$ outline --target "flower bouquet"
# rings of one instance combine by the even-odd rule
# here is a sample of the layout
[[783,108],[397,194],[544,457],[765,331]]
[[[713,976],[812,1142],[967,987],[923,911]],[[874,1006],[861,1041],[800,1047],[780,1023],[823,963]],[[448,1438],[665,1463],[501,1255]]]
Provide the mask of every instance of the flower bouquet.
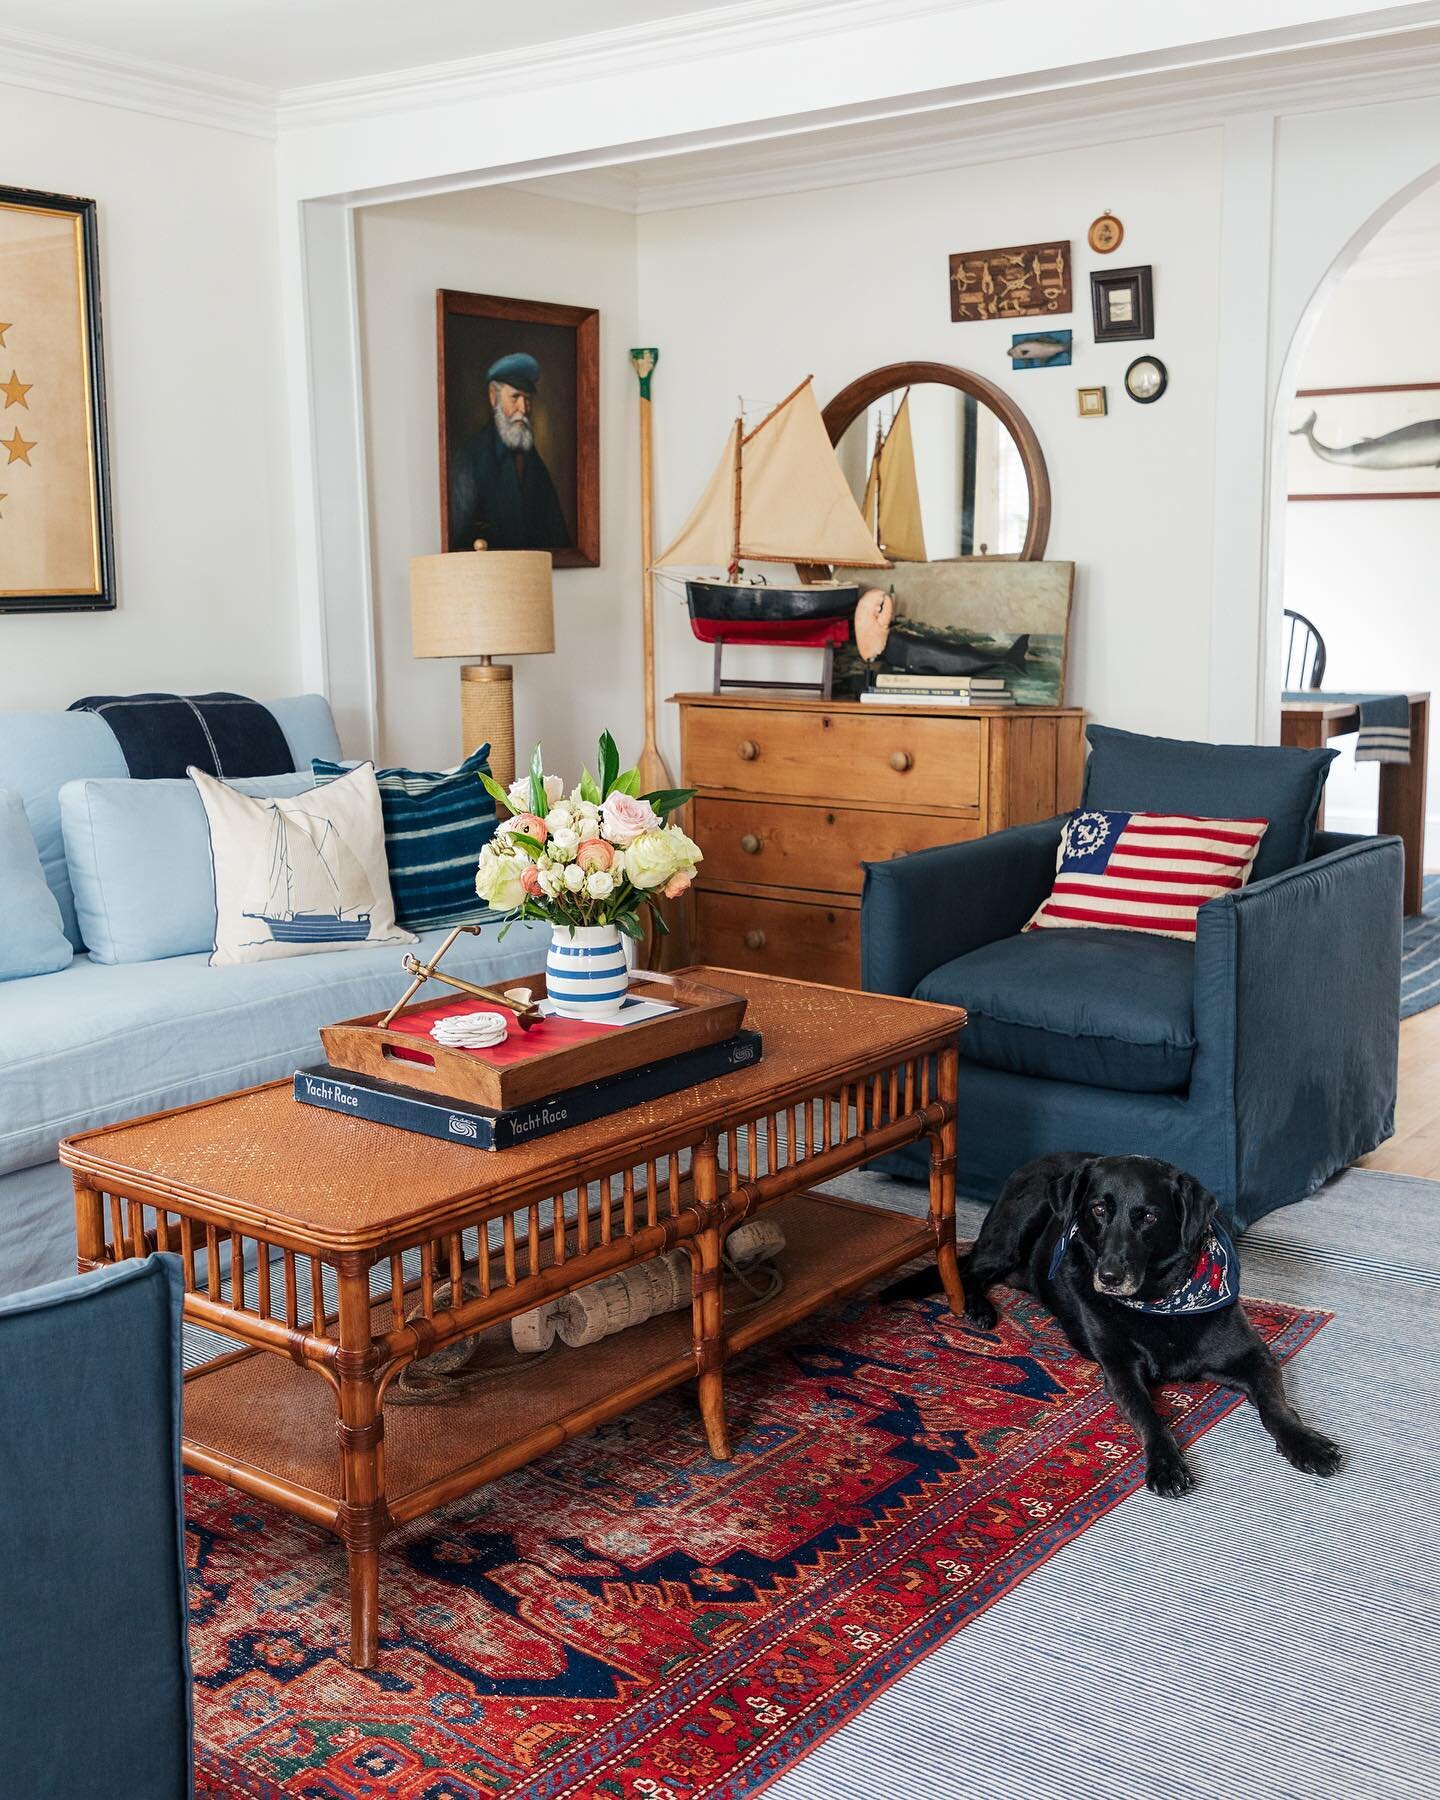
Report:
[[637,770],[621,771],[614,739],[606,731],[599,742],[598,776],[586,769],[568,797],[561,777],[545,774],[540,746],[533,753],[529,773],[505,790],[486,773],[480,777],[501,815],[495,834],[480,853],[475,890],[490,906],[509,915],[500,935],[517,919],[544,921],[553,929],[546,970],[548,995],[557,1012],[572,1018],[612,1019],[624,1004],[628,974],[622,936],[641,939],[647,909],[661,935],[668,930],[659,906],[660,899],[678,899],[690,886],[702,853],[678,826],[666,824],[668,816],[692,798],[693,790],[663,790],[641,795]]

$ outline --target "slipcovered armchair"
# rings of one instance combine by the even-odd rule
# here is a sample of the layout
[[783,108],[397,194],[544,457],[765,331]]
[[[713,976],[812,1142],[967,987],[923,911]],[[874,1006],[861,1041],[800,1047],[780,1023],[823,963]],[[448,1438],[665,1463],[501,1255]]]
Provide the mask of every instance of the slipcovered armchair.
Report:
[[[1022,929],[1053,883],[1063,817],[867,867],[862,908],[862,983],[867,989],[962,1005],[970,1016],[961,1040],[957,1186],[965,1195],[990,1201],[1014,1168],[1042,1153],[1068,1149],[1157,1156],[1186,1168],[1209,1187],[1237,1228],[1304,1196],[1392,1133],[1396,1092],[1403,849],[1399,839],[1316,833],[1312,826],[1330,753],[1180,744],[1094,728],[1082,807],[1272,819],[1251,883],[1200,908],[1195,944],[1130,931]],[[922,1176],[924,1155],[910,1146],[883,1165],[899,1175]]]

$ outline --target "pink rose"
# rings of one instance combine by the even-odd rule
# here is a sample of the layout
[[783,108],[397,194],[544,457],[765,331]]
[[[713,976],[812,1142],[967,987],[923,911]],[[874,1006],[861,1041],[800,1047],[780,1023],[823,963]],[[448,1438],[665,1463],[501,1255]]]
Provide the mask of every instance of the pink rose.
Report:
[[623,847],[645,832],[658,829],[661,821],[648,802],[619,792],[612,792],[604,801],[601,811],[602,828],[605,836],[612,843]]
[[540,844],[544,844],[548,836],[547,824],[534,813],[517,814],[510,823],[511,830],[532,838]]
[[582,841],[577,848],[575,860],[582,869],[588,872],[609,871],[614,861],[614,851],[609,843],[600,838],[589,838]]
[[687,871],[681,871],[672,876],[662,889],[663,896],[668,899],[676,899],[683,895],[691,885],[693,880],[693,872]]
[[525,894],[533,898],[544,899],[544,891],[540,883],[537,865],[527,863],[520,872],[520,884]]

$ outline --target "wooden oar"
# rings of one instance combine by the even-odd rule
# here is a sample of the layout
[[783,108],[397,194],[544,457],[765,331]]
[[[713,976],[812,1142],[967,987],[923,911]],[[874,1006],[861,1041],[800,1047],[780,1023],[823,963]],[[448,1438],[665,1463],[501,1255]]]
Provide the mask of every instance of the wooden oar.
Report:
[[642,602],[643,606],[644,738],[637,764],[643,793],[671,788],[675,785],[658,747],[656,735],[655,678],[654,588],[651,565],[653,558],[653,468],[651,394],[651,379],[660,354],[656,348],[633,348],[629,354],[639,382],[640,409]]

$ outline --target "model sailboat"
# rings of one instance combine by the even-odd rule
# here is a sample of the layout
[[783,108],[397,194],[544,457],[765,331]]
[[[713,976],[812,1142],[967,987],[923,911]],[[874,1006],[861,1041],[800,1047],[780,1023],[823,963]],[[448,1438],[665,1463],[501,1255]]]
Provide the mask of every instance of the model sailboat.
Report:
[[875,443],[861,509],[869,532],[880,552],[891,561],[927,562],[907,390],[886,431],[877,419]]
[[361,940],[369,936],[373,890],[365,871],[328,819],[308,820],[275,807],[273,819],[267,897],[261,910],[245,914],[266,924],[275,942],[294,943]]
[[747,433],[737,417],[718,465],[682,532],[657,560],[656,568],[724,568],[725,576],[690,579],[685,583],[693,631],[703,641],[748,640],[795,644],[797,625],[851,617],[859,596],[858,583],[828,580],[781,586],[742,578],[745,562],[883,569],[890,566],[858,509],[828,437],[813,392],[811,376]]

